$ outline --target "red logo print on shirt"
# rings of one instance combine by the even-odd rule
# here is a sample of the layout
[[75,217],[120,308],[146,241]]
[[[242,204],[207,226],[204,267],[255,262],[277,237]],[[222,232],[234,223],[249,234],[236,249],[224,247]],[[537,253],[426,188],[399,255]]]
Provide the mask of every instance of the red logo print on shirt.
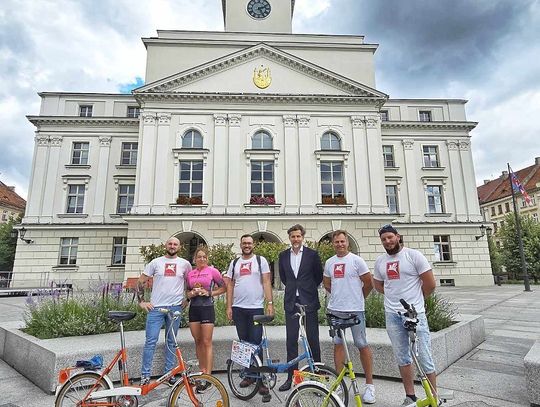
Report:
[[246,276],[251,275],[251,267],[252,263],[250,262],[246,262],[248,263],[241,263],[240,266],[240,276]]
[[334,274],[334,278],[344,278],[345,276],[345,264],[343,263],[337,263],[339,264],[334,264],[334,271],[333,269]]
[[387,262],[386,266],[386,270],[387,278],[390,280],[399,280],[400,278],[399,261],[394,261],[396,262]]
[[175,277],[176,275],[176,267],[177,267],[176,263],[166,263],[165,266],[164,276],[169,277]]

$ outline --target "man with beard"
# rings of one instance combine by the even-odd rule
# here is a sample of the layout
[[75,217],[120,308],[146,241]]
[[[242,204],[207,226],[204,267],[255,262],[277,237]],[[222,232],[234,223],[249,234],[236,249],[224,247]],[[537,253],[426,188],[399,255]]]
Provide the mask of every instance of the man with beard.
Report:
[[399,314],[406,312],[399,300],[403,299],[417,310],[419,322],[417,328],[419,361],[435,391],[436,389],[436,373],[431,352],[431,346],[430,333],[425,313],[424,300],[435,290],[436,284],[431,267],[424,255],[418,251],[403,246],[403,241],[396,228],[391,225],[384,225],[379,230],[379,236],[386,253],[379,256],[376,261],[373,280],[375,289],[384,294],[384,300],[386,319],[386,327],[400,371],[406,395],[402,406],[408,406],[416,401],[414,389],[412,359],[410,352],[408,333],[403,325],[404,317]]
[[[352,313],[358,318],[359,324],[351,326],[351,334],[355,345],[359,351],[360,359],[365,376],[366,384],[362,399],[363,404],[372,404],[376,402],[375,391],[373,380],[373,360],[372,353],[367,341],[366,332],[365,300],[372,290],[372,278],[367,265],[361,257],[349,251],[348,233],[344,230],[337,230],[332,233],[332,244],[336,254],[327,260],[324,268],[323,285],[329,293],[328,312],[340,318],[348,318]],[[338,373],[342,370],[345,360],[345,351],[343,340],[336,335],[333,339],[334,345],[334,360]]]
[[[297,311],[296,303],[306,305],[306,314],[305,323],[307,339],[315,362],[321,362],[319,338],[319,328],[317,311],[320,307],[318,288],[322,281],[323,275],[322,266],[318,252],[303,245],[305,230],[299,223],[288,229],[288,236],[292,247],[283,251],[279,254],[279,270],[281,281],[285,286],[284,304],[286,331],[287,361],[295,359],[298,355],[299,320],[295,315]],[[288,379],[279,387],[279,391],[287,391],[291,388],[293,372],[299,365],[295,365],[288,370]]]
[[[149,384],[154,353],[161,328],[165,324],[166,339],[165,356],[165,372],[172,370],[176,365],[176,356],[174,352],[176,345],[169,329],[173,322],[167,314],[160,312],[158,308],[164,308],[173,311],[181,311],[184,298],[184,285],[185,277],[192,268],[189,262],[177,256],[180,245],[178,238],[170,237],[165,244],[166,254],[151,261],[145,268],[138,281],[137,290],[137,296],[140,307],[148,312],[146,323],[146,335],[142,358],[141,385]],[[151,278],[153,279],[151,297],[149,302],[144,301],[144,288]],[[172,328],[177,334],[179,326],[179,320],[177,320]],[[176,378],[172,376],[167,383],[171,386],[175,384]]]
[[[227,284],[227,318],[234,321],[239,339],[259,346],[262,339],[262,325],[254,325],[253,317],[257,315],[264,315],[264,302],[266,298],[267,310],[268,315],[274,315],[270,269],[266,259],[253,253],[254,242],[252,235],[246,234],[241,237],[240,242],[242,255],[230,263],[229,268],[225,276]],[[264,385],[259,388],[259,392],[263,397],[262,401],[267,403],[271,399],[268,388]],[[252,378],[244,378],[239,387],[248,387],[256,383]]]

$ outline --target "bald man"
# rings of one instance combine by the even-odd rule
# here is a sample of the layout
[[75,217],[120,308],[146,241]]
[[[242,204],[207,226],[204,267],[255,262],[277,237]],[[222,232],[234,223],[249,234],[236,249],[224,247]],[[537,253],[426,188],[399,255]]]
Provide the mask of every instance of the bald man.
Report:
[[[141,377],[141,385],[149,384],[151,374],[153,357],[161,328],[165,325],[166,338],[165,357],[165,373],[173,369],[176,365],[176,357],[174,353],[176,345],[169,329],[173,322],[167,314],[160,312],[158,308],[164,308],[174,311],[181,311],[184,298],[184,285],[185,277],[192,268],[189,262],[177,256],[181,244],[177,238],[171,236],[165,244],[166,254],[149,262],[138,280],[137,295],[140,307],[148,312],[146,323],[146,338],[143,351]],[[144,287],[151,278],[153,279],[151,297],[149,302],[144,301]],[[180,320],[178,318],[173,327],[175,335],[178,331]],[[172,376],[167,383],[171,386],[175,384],[176,378]]]

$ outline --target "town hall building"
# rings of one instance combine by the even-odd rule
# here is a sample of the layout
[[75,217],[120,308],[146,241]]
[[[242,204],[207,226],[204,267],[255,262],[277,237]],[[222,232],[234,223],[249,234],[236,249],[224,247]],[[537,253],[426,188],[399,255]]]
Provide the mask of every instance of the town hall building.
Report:
[[432,264],[439,285],[490,285],[492,280],[486,237],[479,235],[483,220],[477,200],[470,134],[477,124],[466,119],[464,99],[392,99],[376,86],[374,58],[377,46],[356,35],[291,34],[295,0],[223,0],[224,32],[159,30],[156,37],[142,38],[147,51],[145,85],[128,94],[43,92],[40,113],[27,118],[37,128],[27,208],[23,222],[28,242],[18,240],[13,286],[40,286],[56,280],[84,288],[92,279],[120,282],[140,274],[144,265],[138,248],[175,236],[192,248],[199,244],[234,243],[238,252],[240,235],[251,233],[255,239],[288,243],[287,229],[297,222],[307,227],[307,240],[322,241],[335,229],[345,229],[350,233],[351,251],[361,255],[371,268],[382,250],[377,231],[382,224],[393,223],[403,235],[407,246],[421,250]]

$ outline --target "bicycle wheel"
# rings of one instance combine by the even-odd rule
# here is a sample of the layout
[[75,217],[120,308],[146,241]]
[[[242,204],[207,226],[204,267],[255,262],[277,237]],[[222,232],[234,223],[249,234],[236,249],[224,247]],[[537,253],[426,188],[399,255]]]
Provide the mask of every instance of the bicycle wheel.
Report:
[[[227,361],[227,377],[229,386],[233,394],[238,398],[242,400],[248,400],[254,397],[257,393],[261,385],[260,375],[257,373],[253,373],[247,372],[245,367],[230,360]],[[260,362],[258,358],[252,356],[251,365],[256,367],[260,366]]]
[[[195,375],[189,376],[188,380],[198,402],[198,406],[210,407],[229,407],[229,399],[227,391],[221,381],[215,377],[207,374],[199,374]],[[173,390],[170,397],[170,402],[168,407],[181,407],[192,406],[193,404],[186,389],[183,379],[180,379],[180,382]],[[204,390],[197,391],[197,387],[204,388]]]
[[[316,364],[314,372],[315,374],[325,376],[325,381],[324,386],[328,388],[336,381],[339,375],[334,368],[324,364]],[[344,405],[347,406],[348,404],[348,389],[345,380],[342,380],[339,387],[337,388],[335,392],[340,399],[342,400]],[[309,365],[305,365],[301,368],[302,372],[309,369]]]
[[322,407],[324,398],[329,395],[328,403],[325,407],[340,407],[344,406],[343,402],[333,393],[331,393],[324,387],[309,382],[305,382],[294,388],[287,398],[285,405],[287,407]]
[[[86,372],[75,376],[67,381],[60,390],[55,401],[55,407],[82,406],[82,401],[87,395],[94,386],[96,387],[91,391],[106,390],[111,388],[107,382],[97,373],[93,372]],[[93,402],[109,403],[112,407],[113,398],[109,397],[110,398],[97,399]]]

